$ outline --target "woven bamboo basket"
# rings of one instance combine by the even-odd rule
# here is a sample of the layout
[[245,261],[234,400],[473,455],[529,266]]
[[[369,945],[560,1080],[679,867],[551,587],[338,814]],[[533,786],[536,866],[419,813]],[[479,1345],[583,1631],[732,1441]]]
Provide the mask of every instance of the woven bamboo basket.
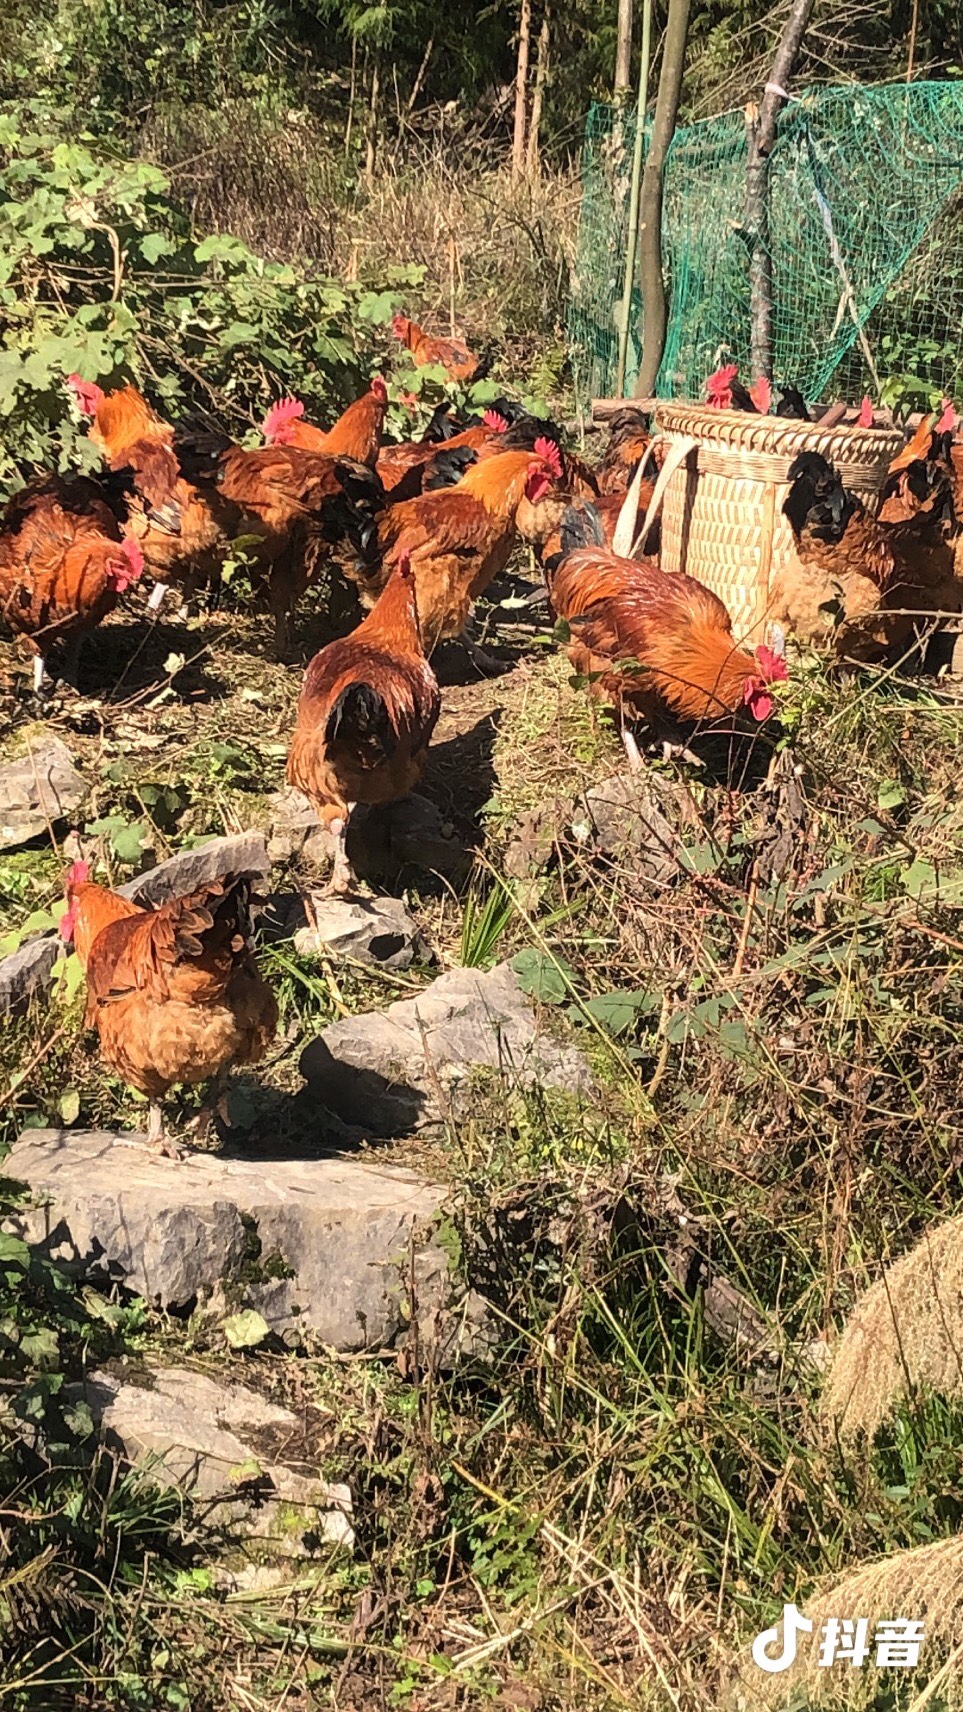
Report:
[[782,512],[789,467],[800,451],[818,451],[834,464],[844,485],[875,512],[890,462],[905,442],[898,430],[838,426],[831,428],[792,420],[721,410],[691,402],[660,402],[655,411],[655,424],[667,449],[694,441],[666,484],[661,513],[661,562],[665,570],[686,572],[716,592],[730,611],[735,636],[754,644],[765,639],[773,588],[782,571],[798,565],[791,529]]

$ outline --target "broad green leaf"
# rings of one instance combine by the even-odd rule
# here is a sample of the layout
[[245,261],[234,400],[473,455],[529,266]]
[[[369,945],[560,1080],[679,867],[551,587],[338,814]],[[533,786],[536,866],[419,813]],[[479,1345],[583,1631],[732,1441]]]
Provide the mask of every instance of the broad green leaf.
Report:
[[586,1013],[610,1033],[617,1036],[627,1031],[642,1013],[654,1009],[659,1003],[658,997],[644,990],[605,993],[588,999],[580,1006],[573,1006],[569,1014],[576,1020],[580,1011]]
[[270,1334],[270,1327],[261,1314],[252,1308],[238,1312],[223,1323],[224,1336],[234,1349],[254,1348]]
[[877,806],[882,811],[895,809],[906,802],[906,793],[900,782],[893,780],[885,780],[880,783],[877,795]]
[[522,991],[539,1002],[558,1005],[564,1001],[575,978],[575,972],[564,958],[550,956],[532,947],[518,952],[511,963]]

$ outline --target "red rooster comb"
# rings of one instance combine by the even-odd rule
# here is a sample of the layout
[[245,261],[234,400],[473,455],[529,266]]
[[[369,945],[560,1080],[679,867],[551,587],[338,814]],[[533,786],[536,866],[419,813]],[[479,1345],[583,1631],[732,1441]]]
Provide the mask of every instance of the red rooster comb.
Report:
[[94,417],[105,396],[103,390],[95,383],[86,383],[79,374],[73,373],[66,378],[65,384],[80,412],[87,417]]
[[381,375],[377,375],[371,378],[370,387],[370,391],[381,403],[387,403],[388,394],[387,387],[384,379]]
[[69,868],[65,876],[65,888],[76,886],[86,883],[89,877],[89,864],[82,860],[77,860]]
[[874,415],[873,406],[871,398],[868,395],[863,398],[856,425],[862,428],[871,428],[874,424]]
[[392,330],[394,337],[404,340],[409,323],[405,317],[397,312],[392,318]]
[[765,644],[761,644],[755,651],[755,658],[767,683],[788,680],[788,668],[784,657]]
[[935,435],[951,434],[955,432],[960,424],[960,418],[952,402],[945,403],[943,412],[936,424],[933,431]]
[[270,408],[263,419],[261,432],[264,439],[268,444],[277,443],[282,434],[304,415],[304,403],[295,397],[288,397],[280,400]]
[[483,413],[483,422],[492,432],[500,434],[507,432],[509,425],[506,419],[499,412],[489,407]]
[[736,378],[738,371],[738,365],[734,362],[727,365],[721,366],[708,377],[705,384],[708,401],[712,403],[729,392],[732,381]]
[[533,451],[535,455],[543,460],[547,465],[556,479],[561,479],[563,472],[561,456],[559,448],[555,442],[545,437],[540,437],[535,440]]

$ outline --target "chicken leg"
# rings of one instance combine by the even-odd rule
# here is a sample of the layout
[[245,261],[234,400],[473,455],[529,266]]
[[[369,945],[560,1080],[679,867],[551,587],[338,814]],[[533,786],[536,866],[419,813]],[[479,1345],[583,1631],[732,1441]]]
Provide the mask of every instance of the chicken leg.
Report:
[[635,737],[628,727],[623,726],[621,730],[621,740],[625,751],[630,772],[637,772],[643,769],[643,760]]
[[349,894],[353,888],[357,886],[357,880],[348,857],[346,848],[348,828],[354,804],[347,804],[345,815],[329,822],[329,830],[334,840],[333,864],[329,890],[334,896],[343,896]]
[[147,1143],[151,1154],[176,1160],[183,1158],[183,1152],[165,1136],[163,1110],[160,1101],[150,1100],[148,1112]]

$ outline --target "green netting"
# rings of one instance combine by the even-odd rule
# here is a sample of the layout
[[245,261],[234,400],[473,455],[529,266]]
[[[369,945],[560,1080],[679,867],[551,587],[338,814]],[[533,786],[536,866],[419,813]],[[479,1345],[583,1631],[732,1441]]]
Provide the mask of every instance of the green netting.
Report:
[[[812,401],[830,393],[852,397],[875,388],[863,341],[888,399],[913,401],[963,387],[963,84],[923,81],[912,85],[819,89],[808,92],[784,109],[770,166],[770,196],[774,299],[774,370],[777,380],[794,383]],[[661,396],[701,396],[704,378],[726,351],[749,373],[749,283],[744,221],[746,134],[741,111],[679,130],[669,152],[665,176],[663,242],[670,297],[668,336],[657,388]],[[570,316],[572,356],[580,397],[614,392],[634,117],[597,104],[590,111],[586,135],[581,223]],[[638,367],[641,302],[636,292],[631,313],[627,389],[630,393]]]

